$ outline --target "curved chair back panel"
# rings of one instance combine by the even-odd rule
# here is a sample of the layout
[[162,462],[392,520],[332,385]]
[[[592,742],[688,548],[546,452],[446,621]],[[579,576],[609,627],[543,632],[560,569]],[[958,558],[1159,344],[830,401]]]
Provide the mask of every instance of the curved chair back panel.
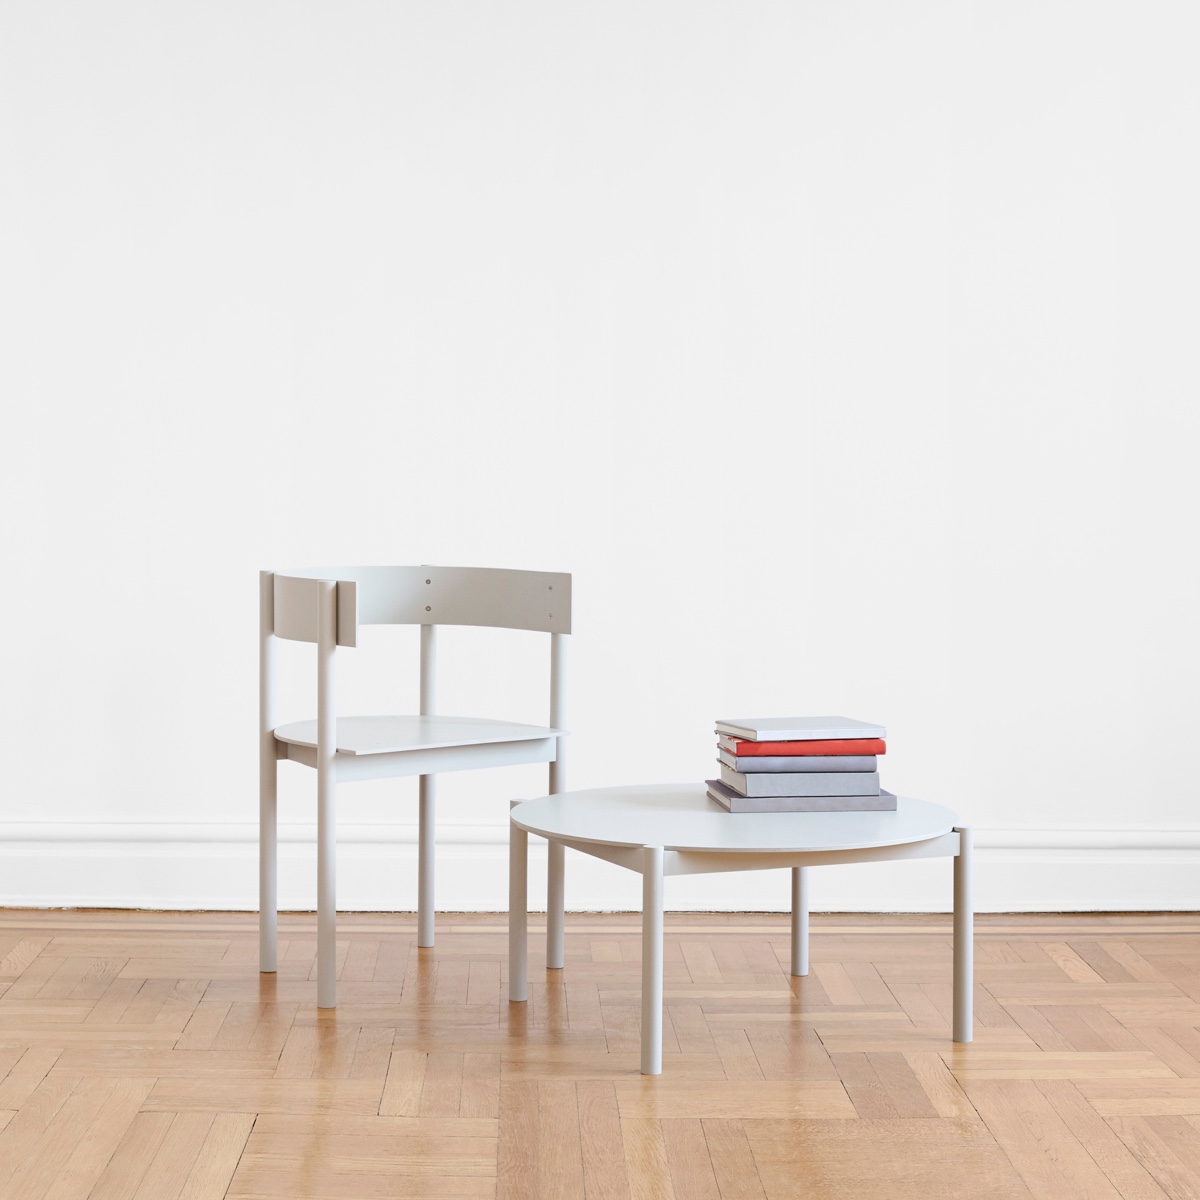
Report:
[[443,624],[500,627],[566,634],[571,632],[571,575],[562,573],[483,568],[422,566],[367,566],[293,569],[274,573],[274,634],[280,638],[314,642],[318,640],[319,582],[325,580],[337,583],[337,643],[344,646],[356,646],[358,624]]

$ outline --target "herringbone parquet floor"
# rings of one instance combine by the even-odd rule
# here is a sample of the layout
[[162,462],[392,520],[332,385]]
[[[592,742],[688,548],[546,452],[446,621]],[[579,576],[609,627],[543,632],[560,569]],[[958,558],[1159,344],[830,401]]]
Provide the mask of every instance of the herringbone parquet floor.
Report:
[[811,977],[788,978],[788,917],[780,915],[667,914],[663,1076],[638,1075],[639,924],[637,916],[569,915],[566,971],[546,973],[532,939],[530,1004],[506,1002],[506,931],[503,916],[441,916],[436,950],[417,951],[413,917],[345,914],[340,922],[340,1007],[331,1014],[315,1010],[313,918],[283,917],[279,976],[258,975],[254,917],[241,914],[0,911],[0,1196],[7,1200],[157,1200],[438,1197],[724,1200],[966,1198],[1200,1198],[1200,917],[1187,914],[979,917],[977,933],[976,1042],[964,1047],[950,1042],[950,930],[947,916],[814,916]]

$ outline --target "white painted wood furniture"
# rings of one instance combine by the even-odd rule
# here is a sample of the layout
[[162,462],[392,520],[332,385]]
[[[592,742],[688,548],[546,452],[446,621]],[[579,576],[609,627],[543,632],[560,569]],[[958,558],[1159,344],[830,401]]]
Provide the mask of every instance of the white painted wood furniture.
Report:
[[[318,1006],[326,1009],[336,1006],[335,802],[338,783],[419,774],[418,945],[434,945],[434,845],[435,779],[440,772],[526,763],[549,763],[549,793],[563,791],[566,647],[571,625],[571,575],[562,573],[432,566],[358,566],[261,572],[260,603],[260,970],[272,973],[277,965],[277,763],[285,758],[315,769],[317,777],[318,937]],[[546,727],[480,718],[437,715],[435,693],[436,630],[438,625],[466,625],[541,631],[550,634],[550,717]],[[371,624],[413,624],[421,626],[419,715],[340,717],[336,716],[335,669],[338,648],[357,646],[359,626]],[[275,641],[279,638],[314,643],[317,649],[317,719],[281,725],[276,724]],[[549,883],[548,962],[561,967],[563,918],[562,847],[551,842]]]
[[971,890],[971,834],[948,808],[901,796],[896,811],[808,813],[729,813],[707,797],[703,783],[612,787],[554,795],[517,804],[511,809],[509,950],[510,1002],[527,1000],[527,845],[530,832],[640,873],[643,880],[641,1046],[641,1073],[660,1074],[662,1067],[662,1003],[663,880],[664,876],[790,867],[792,872],[791,975],[808,975],[808,867],[819,865],[954,856],[953,1040],[972,1041],[973,912]]

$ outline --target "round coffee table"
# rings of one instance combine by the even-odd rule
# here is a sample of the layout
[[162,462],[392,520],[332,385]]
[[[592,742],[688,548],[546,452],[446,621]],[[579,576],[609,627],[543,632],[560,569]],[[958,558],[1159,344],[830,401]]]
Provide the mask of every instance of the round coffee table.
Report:
[[789,867],[792,871],[792,975],[808,974],[808,866],[954,856],[953,1040],[966,1043],[972,1039],[972,966],[971,835],[949,808],[901,796],[894,811],[877,811],[732,814],[708,798],[703,784],[621,786],[563,793],[516,804],[510,814],[510,1002],[527,1000],[527,847],[530,833],[641,873],[643,880],[641,1070],[645,1075],[661,1073],[662,999],[663,878],[670,875]]

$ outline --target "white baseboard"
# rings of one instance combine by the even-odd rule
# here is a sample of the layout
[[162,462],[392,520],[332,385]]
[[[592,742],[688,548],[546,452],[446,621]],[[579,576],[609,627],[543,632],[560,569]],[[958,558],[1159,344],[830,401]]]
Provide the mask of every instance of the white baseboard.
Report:
[[[0,906],[245,910],[257,908],[257,828],[252,823],[9,823],[0,823]],[[1200,829],[975,829],[977,911],[1200,910]],[[411,911],[415,906],[416,825],[345,825],[339,831],[338,907],[347,911]],[[950,911],[950,860],[828,867],[812,873],[812,907],[818,911]],[[442,911],[503,911],[507,905],[507,826],[445,823],[438,830],[437,905]],[[790,885],[786,871],[676,877],[667,881],[667,908],[679,911],[786,911]],[[573,911],[620,911],[640,908],[640,880],[629,871],[568,851],[567,905]],[[314,827],[281,825],[279,875],[281,909],[310,911],[315,905]],[[544,843],[531,838],[531,907],[544,907]]]

